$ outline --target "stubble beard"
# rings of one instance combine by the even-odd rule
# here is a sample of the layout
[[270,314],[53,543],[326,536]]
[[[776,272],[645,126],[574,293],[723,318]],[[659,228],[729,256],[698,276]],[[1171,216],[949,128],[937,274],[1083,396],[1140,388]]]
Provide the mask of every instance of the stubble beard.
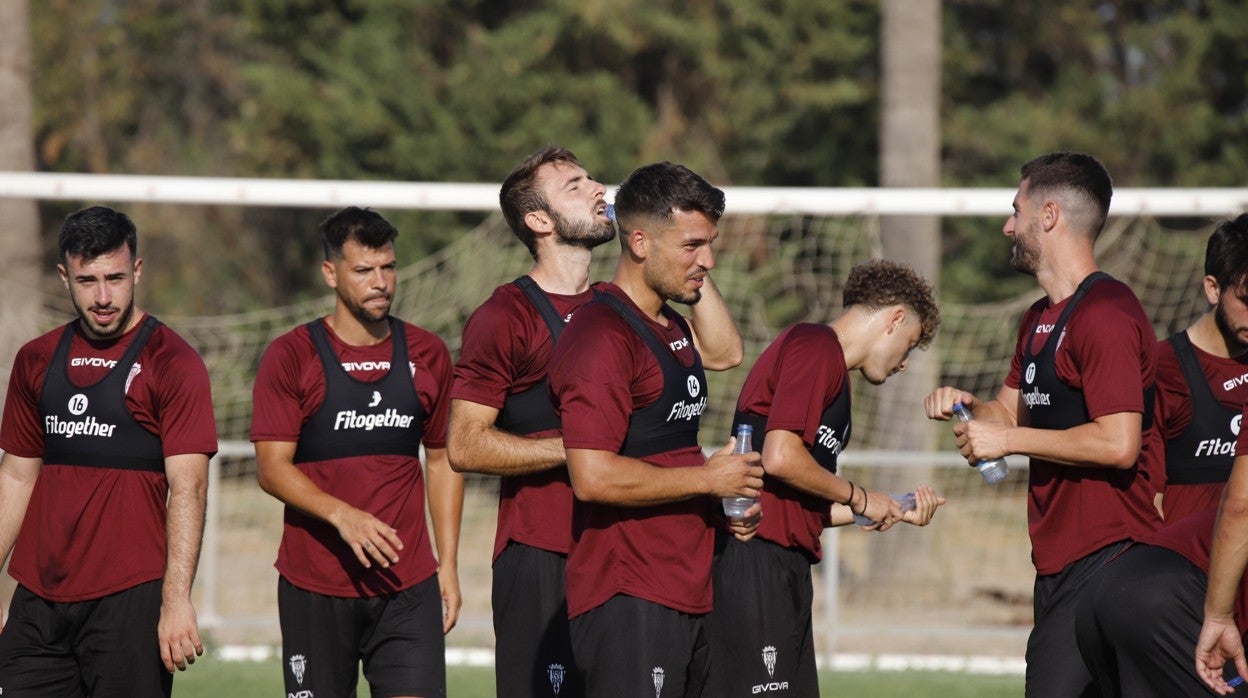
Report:
[[79,317],[81,322],[96,339],[112,339],[121,335],[129,325],[134,313],[134,305],[133,300],[120,312],[116,316],[115,322],[109,327],[102,327],[95,322],[87,311],[85,311],[71,295],[71,300]]
[[556,244],[582,248],[589,250],[601,245],[614,239],[616,234],[614,223],[609,221],[604,223],[574,223],[554,211],[550,211],[554,223]]
[[684,282],[688,279],[683,278],[675,284],[669,283],[651,268],[648,264],[645,269],[645,279],[649,287],[666,300],[692,306],[701,300],[701,289],[688,290],[684,289]]
[[1241,338],[1240,330],[1232,326],[1229,317],[1227,317],[1225,309],[1223,305],[1220,304],[1215,307],[1214,317],[1216,326],[1221,334],[1226,345],[1232,355],[1236,355],[1243,352],[1248,349],[1248,342]]

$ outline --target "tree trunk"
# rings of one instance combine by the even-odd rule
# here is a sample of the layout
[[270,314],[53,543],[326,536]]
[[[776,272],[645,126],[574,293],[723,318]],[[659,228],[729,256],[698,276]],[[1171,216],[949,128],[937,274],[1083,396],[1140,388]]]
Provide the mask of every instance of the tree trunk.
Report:
[[[33,200],[0,198],[0,248],[5,251],[4,273],[0,275],[0,291],[9,301],[0,305],[0,387],[6,387],[14,355],[23,342],[34,337],[40,313],[40,286],[42,259],[42,246],[37,206]],[[32,61],[29,16],[27,0],[0,0],[0,95],[5,95],[0,101],[0,171],[33,171],[35,167],[32,115],[33,111],[31,85]]]
[[[0,247],[5,253],[4,271],[0,276],[0,292],[6,300],[0,304],[0,391],[6,390],[14,357],[21,344],[35,336],[41,309],[41,296],[38,292],[42,264],[40,226],[36,204],[33,200],[0,198]],[[28,6],[26,0],[0,0],[0,96],[0,171],[33,171],[35,166],[33,135],[31,82],[32,60]],[[0,587],[0,602],[6,610],[13,588],[11,578],[4,574]]]
[[[886,187],[933,187],[939,185],[940,145],[941,10],[939,0],[882,0],[881,78],[880,185]],[[911,452],[929,451],[936,445],[937,427],[925,418],[922,403],[924,396],[938,385],[940,367],[936,356],[917,350],[912,353],[906,370],[874,390],[876,442],[859,446]],[[887,216],[881,220],[883,256],[907,263],[935,285],[938,281],[940,269],[940,220],[934,216]],[[913,542],[914,536],[901,539],[887,535],[872,538],[871,570],[866,584],[896,584],[903,574],[907,551],[898,547]],[[873,474],[878,487],[902,493],[931,480],[931,469],[887,469]]]

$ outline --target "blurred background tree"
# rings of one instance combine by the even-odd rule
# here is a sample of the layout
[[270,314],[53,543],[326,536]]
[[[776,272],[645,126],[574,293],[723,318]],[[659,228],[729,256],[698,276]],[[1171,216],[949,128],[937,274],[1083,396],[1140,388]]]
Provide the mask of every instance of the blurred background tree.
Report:
[[[606,183],[618,182],[636,165],[661,158],[684,162],[721,185],[858,186],[880,184],[881,6],[876,0],[696,0],[635,3],[601,0],[334,0],[50,0],[29,4],[34,51],[33,110],[36,168],[47,171],[428,181],[499,182],[514,163],[548,141],[567,145]],[[1248,5],[1232,0],[1059,0],[1042,4],[1003,0],[945,0],[940,17],[940,183],[946,186],[1015,186],[1018,165],[1038,153],[1059,149],[1085,149],[1104,160],[1120,186],[1241,186],[1248,177]],[[321,291],[315,225],[325,211],[139,205],[126,207],[141,221],[146,254],[162,260],[144,275],[150,291],[183,297],[187,313],[222,313],[290,302]],[[1034,282],[1009,271],[998,221],[942,220],[942,294],[953,299],[999,298],[1030,288]],[[480,218],[449,213],[387,212],[402,229],[400,256],[410,262],[442,246]],[[57,226],[71,205],[41,202],[45,261]]]

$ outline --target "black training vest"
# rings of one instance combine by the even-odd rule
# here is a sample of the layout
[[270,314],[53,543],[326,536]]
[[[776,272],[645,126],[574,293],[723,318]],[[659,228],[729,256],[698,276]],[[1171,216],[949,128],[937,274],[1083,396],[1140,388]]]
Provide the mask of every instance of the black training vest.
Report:
[[[1099,281],[1113,278],[1103,272],[1098,271],[1091,274],[1081,282],[1046,339],[1039,354],[1034,354],[1031,350],[1035,327],[1025,336],[1023,345],[1021,395],[1028,410],[1030,427],[1057,430],[1068,429],[1091,421],[1082,392],[1066,385],[1057,377],[1056,354],[1062,334],[1071,314],[1090,288]],[[1154,385],[1144,387],[1142,425],[1145,430],[1151,427],[1153,410]]]
[[[837,472],[837,462],[839,454],[848,444],[852,430],[851,409],[851,391],[848,379],[833,400],[822,412],[815,442],[807,449],[816,462],[826,470],[834,474]],[[767,417],[738,411],[734,417],[734,436],[735,425],[750,424],[753,428],[753,444],[754,450],[761,453],[765,443]],[[783,396],[773,396],[773,400],[783,398]]]
[[140,353],[160,322],[147,314],[123,355],[102,379],[90,386],[82,387],[72,384],[68,374],[69,351],[74,333],[73,322],[65,327],[47,369],[40,398],[40,410],[45,435],[43,462],[50,465],[72,465],[165,473],[164,456],[160,438],[139,424],[125,405],[126,383]]
[[[495,427],[513,434],[526,435],[561,428],[561,422],[549,396],[549,378],[547,374],[537,383],[524,391],[506,396],[495,422]],[[523,292],[544,320],[551,334],[552,346],[557,342],[565,324],[546,295],[528,275],[517,278],[514,282]]]
[[1186,332],[1180,331],[1169,338],[1184,374],[1191,400],[1191,420],[1182,434],[1166,443],[1167,484],[1225,483],[1228,479],[1235,456],[1235,446],[1241,410],[1228,408],[1216,399],[1201,369]]
[[[700,356],[695,348],[691,346],[695,359],[690,367],[683,367],[669,348],[661,342],[652,330],[637,313],[618,298],[608,292],[599,292],[592,302],[603,302],[620,315],[647,345],[658,361],[663,373],[664,382],[662,392],[655,402],[632,413],[624,442],[619,453],[629,457],[638,458],[699,445],[697,437],[702,415],[707,403],[705,374]],[[684,319],[673,313],[667,317],[678,324],[687,337],[692,336]]]
[[307,324],[325,374],[325,399],[317,412],[302,425],[294,459],[295,464],[359,456],[386,455],[418,456],[423,427],[424,414],[409,366],[409,357],[403,323],[392,316],[389,320],[391,330],[392,356],[389,370],[382,379],[372,382],[361,381],[349,375],[331,348],[323,318]]

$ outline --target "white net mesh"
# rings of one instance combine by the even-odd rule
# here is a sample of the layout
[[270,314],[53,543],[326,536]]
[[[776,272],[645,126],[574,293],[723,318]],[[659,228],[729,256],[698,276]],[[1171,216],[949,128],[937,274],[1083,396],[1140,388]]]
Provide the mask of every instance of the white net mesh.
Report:
[[[838,535],[839,559],[816,569],[816,621],[826,652],[835,633],[867,628],[903,630],[906,638],[891,637],[874,648],[856,631],[854,646],[863,650],[899,649],[909,642],[917,652],[952,652],[975,648],[1021,654],[1021,635],[1030,626],[1031,569],[1025,523],[1023,462],[1011,463],[1016,472],[1001,486],[985,487],[970,468],[933,468],[956,460],[946,431],[924,419],[917,401],[912,420],[888,423],[879,418],[874,391],[860,379],[854,393],[854,439],[842,459],[848,476],[868,487],[931,481],[950,503],[925,531],[903,526],[877,537],[850,530]],[[853,265],[878,254],[879,220],[873,217],[755,216],[722,220],[714,275],[736,317],[746,345],[746,364],[735,370],[710,376],[711,403],[704,421],[703,446],[718,447],[728,436],[736,393],[754,359],[785,326],[800,321],[829,321],[840,308],[841,285]],[[280,530],[280,506],[255,485],[253,460],[244,444],[242,450],[224,449],[213,493],[216,512],[197,589],[202,614],[220,642],[277,642],[274,557]],[[401,270],[394,314],[440,334],[457,357],[461,328],[471,312],[496,286],[526,272],[532,261],[496,215],[452,245]],[[1205,309],[1199,286],[1207,230],[1171,233],[1149,218],[1114,218],[1097,247],[1103,269],[1135,288],[1161,337],[1184,326]],[[329,295],[307,303],[230,316],[162,318],[201,351],[211,374],[221,439],[246,442],[251,410],[251,381],[263,350],[274,337],[332,308]],[[938,364],[939,381],[991,397],[1007,371],[1019,317],[1039,292],[998,302],[969,304],[942,302],[943,323],[929,353]],[[497,490],[491,479],[472,477],[469,482],[460,559],[465,605],[461,624],[448,641],[453,645],[490,645],[489,568]],[[897,457],[878,454],[898,432],[935,429],[938,452]],[[610,278],[616,260],[615,244],[600,249],[591,278]],[[48,298],[44,317],[46,328],[69,317],[65,300]],[[839,593],[821,573],[838,570]],[[929,386],[908,386],[919,401]]]

